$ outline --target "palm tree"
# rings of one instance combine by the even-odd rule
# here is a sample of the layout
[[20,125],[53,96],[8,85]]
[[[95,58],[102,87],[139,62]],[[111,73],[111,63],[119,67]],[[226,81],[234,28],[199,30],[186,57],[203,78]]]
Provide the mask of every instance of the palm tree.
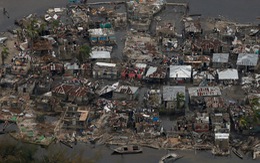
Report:
[[182,108],[184,101],[185,103],[185,97],[184,93],[180,92],[178,92],[176,96],[176,106],[177,110],[181,109],[181,106]]
[[252,118],[253,122],[252,123],[256,125],[259,125],[260,123],[260,110],[253,110],[253,116],[252,114],[253,117]]
[[39,34],[38,29],[36,27],[37,20],[35,19],[34,19],[28,24],[26,29],[27,37],[31,38],[30,39],[30,46],[32,49],[34,41],[34,40],[38,38]]
[[248,121],[246,117],[241,117],[239,120],[239,126],[242,128],[247,128],[248,126]]
[[9,49],[5,46],[4,46],[1,53],[2,65],[4,65],[4,61],[6,60],[9,54]]
[[91,52],[91,48],[87,45],[82,45],[79,50],[79,52],[77,56],[77,60],[78,59],[80,63],[82,63],[87,59],[89,59]]
[[42,36],[43,35],[45,30],[46,30],[47,25],[44,21],[42,24],[41,22],[39,29],[37,30],[40,35]]
[[250,100],[250,104],[253,110],[257,110],[260,105],[260,101],[259,103],[260,99],[257,97],[255,97]]

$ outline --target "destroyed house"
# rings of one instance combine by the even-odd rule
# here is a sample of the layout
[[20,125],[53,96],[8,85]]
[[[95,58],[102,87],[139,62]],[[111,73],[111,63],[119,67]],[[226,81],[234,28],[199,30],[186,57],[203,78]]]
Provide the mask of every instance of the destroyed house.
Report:
[[23,76],[27,75],[28,72],[30,68],[30,64],[26,58],[15,58],[17,59],[13,60],[13,63],[11,67],[11,74],[16,75],[23,75]]
[[217,39],[197,39],[192,45],[192,49],[193,51],[198,53],[207,54],[220,53],[222,50],[223,45],[221,41]]
[[253,159],[256,159],[260,157],[260,144],[258,144],[254,146],[253,151]]
[[186,95],[185,86],[163,86],[162,99],[164,105],[166,109],[170,109],[175,111],[178,112],[182,112],[184,111],[183,107],[184,108],[186,100]]
[[147,71],[145,76],[145,80],[147,81],[154,82],[165,82],[167,75],[167,67],[163,66],[159,67],[150,66]]
[[60,104],[60,100],[54,97],[50,96],[42,96],[38,98],[35,101],[35,106],[37,110],[37,111],[44,112],[53,112],[60,111],[62,110]]
[[225,106],[225,102],[223,98],[221,97],[204,97],[204,100],[206,104],[207,112],[210,113],[220,113],[227,112],[227,108]]
[[230,153],[229,139],[230,135],[229,133],[215,133],[214,136],[214,144],[215,146],[213,150],[213,154],[218,155],[229,155]]
[[64,101],[67,101],[68,97],[68,93],[73,89],[74,89],[74,86],[72,85],[66,84],[63,84],[59,85],[52,89],[52,95],[57,97]]
[[151,23],[151,19],[150,19],[153,14],[151,11],[151,6],[149,5],[140,4],[134,5],[133,1],[127,3],[128,19],[133,28],[139,31],[147,31],[149,28]]
[[88,124],[89,111],[87,107],[80,107],[76,105],[68,105],[67,104],[66,109],[64,116],[62,120],[62,128],[69,129],[86,129]]
[[156,32],[157,36],[159,36],[164,38],[173,37],[171,38],[175,37],[176,32],[175,29],[175,27],[171,24],[173,23],[168,23],[164,22],[164,24],[158,25],[156,27]]
[[57,74],[59,75],[63,74],[64,69],[64,65],[60,63],[49,63],[49,64],[42,66],[41,69],[42,72],[45,73],[49,74],[50,73],[53,75]]
[[35,89],[34,92],[36,95],[40,95],[50,91],[51,90],[51,86],[52,82],[49,78],[49,80],[47,79],[42,81],[41,80],[35,85]]
[[218,132],[225,133],[229,133],[231,128],[230,117],[229,113],[211,113],[210,116],[210,121],[213,129],[215,133],[220,133]]
[[80,70],[80,64],[75,62],[70,62],[72,63],[65,63],[64,66],[64,72],[65,74],[63,75],[75,75],[79,74]]
[[184,28],[186,36],[194,36],[202,33],[202,30],[201,25],[199,20],[194,20],[190,17],[188,17],[183,20],[184,22]]
[[130,86],[122,85],[123,86],[119,86],[114,90],[113,95],[112,99],[113,97],[113,99],[128,100],[135,100],[137,98],[138,94],[138,90],[139,88],[134,86]]
[[164,6],[165,1],[163,0],[148,0],[150,1],[144,0],[131,0],[127,2],[127,8],[128,14],[130,19],[136,20],[150,18],[155,14],[161,11],[163,4]]
[[36,80],[32,78],[33,79],[21,80],[18,82],[17,83],[17,91],[20,93],[29,93],[30,95],[34,93],[34,91],[36,84],[37,81]]
[[143,136],[151,137],[155,137],[160,135],[161,126],[161,122],[159,118],[158,113],[154,112],[148,112],[144,110],[144,112],[140,113],[136,113],[134,114],[135,124],[135,129],[137,133],[142,133],[145,135]]
[[116,64],[114,63],[98,62],[96,62],[93,67],[92,74],[94,79],[95,78],[100,78],[113,79],[117,79],[118,77],[118,68]]
[[51,41],[50,41],[47,39],[42,39],[34,41],[33,45],[32,50],[36,51],[36,52],[41,54],[48,51],[53,49]]
[[193,125],[194,127],[194,131],[197,132],[208,132],[209,130],[209,114],[207,113],[197,113],[195,119],[195,121]]
[[133,66],[135,67],[127,67],[124,69],[123,70],[121,73],[121,77],[124,79],[134,79],[136,78],[140,80],[143,79],[143,76],[145,72],[147,64],[141,63],[137,63]]
[[204,111],[206,108],[206,104],[204,100],[205,97],[220,97],[221,95],[221,91],[219,87],[211,87],[205,86],[202,86],[198,87],[189,87],[188,89],[190,104],[194,109],[199,109],[200,111]]
[[6,67],[0,67],[0,76],[1,78],[5,76],[4,75],[6,74]]
[[20,98],[16,96],[5,96],[1,98],[0,99],[0,108],[1,112],[0,116],[1,120],[12,120],[10,121],[16,120],[16,117],[23,112],[24,108],[24,104],[25,102],[23,98]]
[[127,14],[125,13],[115,13],[115,15],[113,15],[112,22],[112,23],[115,28],[119,28],[126,27],[127,23]]
[[17,96],[12,96],[13,95],[9,96],[5,96],[0,99],[1,103],[0,105],[2,109],[12,108],[13,109],[18,109],[18,110],[22,108],[23,107],[21,107],[24,101],[20,100],[19,99]]
[[81,75],[84,77],[90,77],[92,73],[92,70],[91,63],[85,63],[81,64],[81,68],[80,66],[81,71]]
[[202,68],[202,70],[203,70],[207,69],[210,63],[210,57],[205,55],[185,55],[184,60],[185,61],[183,61],[185,65],[190,65],[194,68],[197,69]]
[[15,85],[20,79],[13,75],[4,75],[6,76],[1,78],[0,83],[1,87],[6,87],[13,88]]
[[119,130],[126,129],[127,127],[129,117],[128,114],[124,113],[116,113],[118,114],[114,114],[109,118],[108,122],[109,120],[109,125],[113,131],[117,131]]
[[202,72],[197,71],[193,71],[193,78],[192,76],[193,80],[192,81],[194,86],[199,86],[202,82],[207,81],[214,81],[215,79],[215,71],[211,72],[212,71],[200,71]]
[[150,89],[152,90],[148,90],[147,93],[144,98],[146,102],[146,105],[149,107],[155,108],[155,109],[161,106],[162,102],[162,97],[161,90],[159,89]]
[[79,7],[81,6],[74,6],[76,7],[71,9],[73,15],[71,17],[73,21],[73,24],[79,24],[83,22],[84,22],[84,24],[87,28],[90,20],[89,21],[89,17],[84,10],[86,9]]
[[71,102],[78,103],[76,104],[88,103],[89,99],[91,99],[91,96],[94,97],[94,94],[90,92],[89,88],[88,87],[80,86],[75,86],[72,90],[68,92],[68,101]]
[[92,99],[94,93],[93,92],[89,87],[76,85],[75,83],[73,84],[68,83],[64,84],[59,85],[52,90],[52,94],[57,97],[64,101],[75,102],[73,103],[79,104],[88,103],[89,100]]
[[156,40],[152,38],[149,36],[145,35],[142,33],[135,33],[137,34],[132,33],[128,33],[128,35],[125,42],[125,46],[123,52],[123,53],[128,59],[129,60],[139,62],[141,63],[150,61],[151,63],[153,60],[153,58],[157,57],[161,57],[162,55],[158,50]]

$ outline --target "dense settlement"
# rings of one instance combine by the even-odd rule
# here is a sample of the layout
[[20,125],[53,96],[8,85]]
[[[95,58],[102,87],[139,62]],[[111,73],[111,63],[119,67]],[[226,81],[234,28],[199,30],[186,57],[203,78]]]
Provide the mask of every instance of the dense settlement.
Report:
[[[211,150],[213,155],[230,155],[231,148],[236,148],[246,153],[251,152],[254,159],[260,156],[260,141],[257,135],[260,131],[260,65],[258,61],[260,52],[260,27],[252,24],[242,24],[230,21],[222,17],[214,18],[204,18],[199,14],[189,15],[189,5],[185,3],[168,3],[163,0],[125,0],[127,1],[92,3],[71,3],[65,8],[51,8],[43,15],[31,14],[15,22],[17,29],[1,33],[0,37],[2,65],[0,69],[1,75],[0,118],[4,125],[2,133],[8,133],[15,138],[26,142],[48,146],[51,142],[63,142],[69,145],[74,142],[84,142],[96,144],[111,144],[122,145],[130,143],[160,149],[182,149]],[[174,117],[171,127],[167,128],[162,125],[162,116]],[[17,124],[17,131],[12,131],[8,128],[13,124]]]

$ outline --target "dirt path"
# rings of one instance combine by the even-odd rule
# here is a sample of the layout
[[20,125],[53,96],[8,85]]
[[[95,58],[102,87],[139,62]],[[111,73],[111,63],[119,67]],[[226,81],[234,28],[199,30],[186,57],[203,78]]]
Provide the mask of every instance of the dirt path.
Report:
[[[14,43],[15,43],[17,39],[14,37],[15,36],[11,34],[7,32],[2,36],[0,37],[6,37],[8,38],[6,42],[4,43],[7,47],[9,50],[9,54],[6,60],[5,59],[5,64],[7,64],[11,63],[11,58],[12,60],[13,56],[19,54],[19,51],[14,47]],[[1,45],[0,49],[0,53],[1,53],[3,48],[2,47]]]

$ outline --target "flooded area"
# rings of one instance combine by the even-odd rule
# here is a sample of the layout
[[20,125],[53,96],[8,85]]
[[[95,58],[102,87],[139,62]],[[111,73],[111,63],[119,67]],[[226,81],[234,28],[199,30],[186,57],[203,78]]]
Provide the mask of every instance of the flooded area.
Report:
[[[249,154],[242,160],[233,154],[227,157],[214,157],[210,151],[198,151],[188,150],[190,151],[184,150],[175,150],[175,151],[155,149],[148,148],[144,148],[143,153],[140,154],[128,155],[113,154],[113,149],[112,151],[113,146],[97,146],[99,145],[94,146],[90,144],[83,144],[79,143],[72,148],[68,148],[68,147],[62,144],[53,144],[47,148],[37,147],[36,157],[43,157],[43,155],[49,152],[62,151],[68,155],[75,155],[79,154],[81,157],[91,159],[95,163],[131,163],[133,162],[140,163],[144,162],[149,163],[158,163],[159,159],[164,155],[171,152],[174,152],[184,157],[176,162],[183,163],[193,163],[202,162],[223,163],[228,163],[232,162],[241,163],[247,162],[248,163],[256,163],[260,160],[253,160]],[[0,142],[4,140],[5,141],[16,141],[11,138],[2,135],[0,138]],[[26,146],[32,146],[34,145],[23,144]],[[17,142],[15,143],[22,144]]]
[[[190,5],[190,14],[201,14],[207,17],[214,17],[223,16],[229,19],[243,23],[260,23],[258,18],[260,17],[259,7],[260,3],[259,0],[250,0],[249,2],[246,0],[214,0],[167,0],[167,2],[188,2]],[[13,25],[14,20],[33,13],[43,14],[49,7],[61,7],[66,6],[68,0],[43,0],[39,1],[31,0],[18,0],[20,1],[12,0],[2,0],[0,3],[0,8],[1,10],[4,6],[10,14],[10,18],[9,19],[1,14],[0,15],[0,32],[14,26]],[[90,0],[87,2],[102,2],[102,0]]]
[[[177,161],[181,163],[205,162],[218,163],[241,162],[253,163],[260,162],[253,156],[260,154],[260,140],[257,135],[260,124],[260,90],[260,66],[258,62],[260,50],[259,42],[260,30],[256,24],[260,24],[259,0],[179,0],[156,1],[153,5],[132,1],[107,4],[106,0],[88,0],[89,5],[68,5],[68,0],[18,0],[1,0],[0,11],[5,11],[0,16],[0,37],[4,46],[0,48],[2,56],[0,102],[1,109],[0,142],[10,141],[20,146],[33,147],[38,149],[34,157],[43,158],[53,152],[60,152],[68,157],[77,155],[81,163],[84,158],[99,163],[147,163],[157,163],[164,155],[173,152],[183,157]],[[132,155],[112,154],[116,146],[126,146],[132,143],[143,147],[140,153]],[[18,25],[21,29],[5,31],[9,29],[15,29]],[[104,1],[106,4],[92,4]]]

